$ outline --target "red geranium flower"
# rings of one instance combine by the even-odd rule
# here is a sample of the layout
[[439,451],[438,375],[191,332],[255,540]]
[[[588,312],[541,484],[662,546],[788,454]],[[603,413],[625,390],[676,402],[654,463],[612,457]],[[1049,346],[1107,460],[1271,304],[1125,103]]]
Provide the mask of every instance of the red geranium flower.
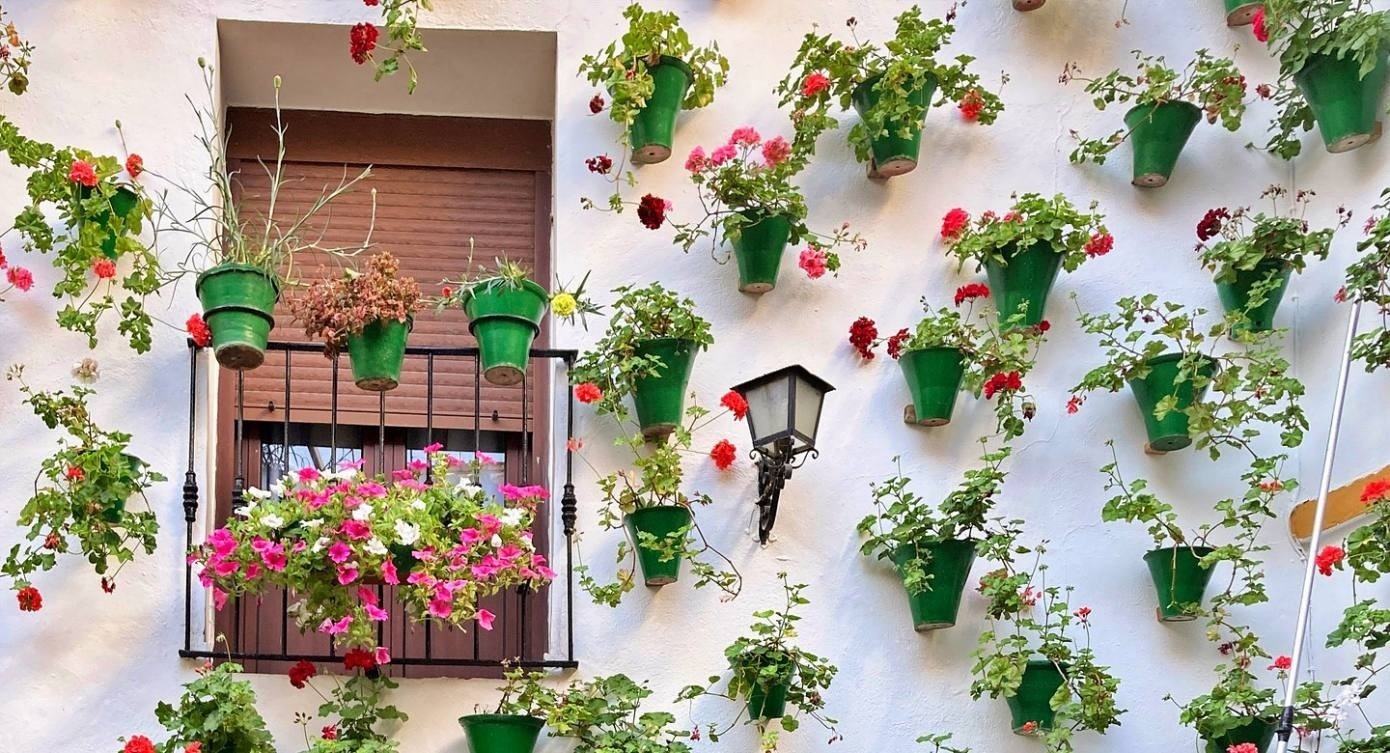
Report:
[[792,146],[785,138],[779,135],[762,143],[761,151],[764,161],[769,165],[778,165],[792,156]]
[[1253,17],[1252,24],[1252,34],[1259,42],[1267,42],[1269,37],[1268,30],[1265,23],[1265,11],[1262,5],[1256,12]]
[[362,22],[352,27],[350,31],[350,54],[355,63],[362,64],[369,59],[371,52],[375,49],[380,32],[372,23]]
[[136,735],[129,739],[123,748],[123,753],[156,753],[156,749],[152,741],[147,737],[140,735]]
[[733,413],[736,420],[741,420],[746,416],[748,409],[748,404],[745,398],[741,394],[733,390],[729,390],[721,399],[721,404]]
[[986,297],[990,295],[990,290],[987,285],[980,283],[971,283],[958,288],[955,294],[954,301],[956,306],[960,306],[964,301],[982,297]]
[[379,5],[380,0],[364,0],[364,4],[367,6],[372,7]]
[[590,382],[586,382],[576,386],[574,392],[575,396],[581,403],[590,404],[600,401],[603,396],[602,390],[596,385]]
[[316,667],[313,663],[307,660],[300,660],[288,670],[288,675],[290,683],[297,689],[302,689],[305,687],[307,680],[317,674]]
[[1290,669],[1292,665],[1290,657],[1281,655],[1268,667],[1272,670],[1286,671]]
[[212,334],[209,327],[199,313],[194,313],[186,320],[186,330],[191,338],[198,347],[206,347],[212,342]]
[[1345,286],[1341,286],[1334,294],[1334,302],[1343,303],[1347,301],[1347,290]]
[[908,329],[904,328],[888,338],[887,343],[887,351],[890,357],[897,361],[900,358],[903,346],[910,336]]
[[1020,732],[1024,735],[1035,735],[1038,729],[1038,724],[1033,721],[1027,721],[1022,727]]
[[659,229],[665,220],[665,214],[670,208],[669,202],[654,195],[648,194],[641,198],[637,212],[638,218],[645,227],[654,230]]
[[7,267],[6,272],[7,280],[13,287],[25,293],[32,288],[33,282],[33,278],[32,274],[28,269],[21,267]]
[[824,74],[820,72],[813,72],[804,79],[801,90],[802,96],[807,98],[815,96],[821,92],[827,90],[830,86],[830,79]]
[[984,107],[984,100],[979,91],[971,89],[964,94],[958,106],[960,111],[965,119],[969,121],[976,121]]
[[872,360],[875,356],[872,350],[874,344],[878,337],[878,333],[874,321],[866,317],[859,317],[851,326],[849,333],[849,341],[863,359]]
[[338,736],[336,725],[331,724],[322,728],[321,735],[322,739],[329,740],[335,740]]
[[1253,743],[1247,743],[1229,745],[1226,753],[1259,753],[1259,748]]
[[722,439],[716,443],[710,452],[710,456],[719,470],[726,470],[732,465],[736,458],[736,449],[734,445],[726,439]]
[[127,172],[132,179],[137,178],[143,171],[143,160],[141,156],[137,154],[130,154],[125,163],[125,167]]
[[968,213],[960,207],[949,210],[943,218],[941,229],[941,236],[948,241],[957,240],[969,223],[970,217]]
[[1222,220],[1230,218],[1229,211],[1224,207],[1209,209],[1197,226],[1196,231],[1198,239],[1204,242],[1217,235],[1222,229]]
[[800,253],[798,265],[807,275],[811,279],[817,279],[823,276],[828,269],[827,255],[824,251],[813,246],[809,246]]
[[1379,479],[1369,482],[1364,488],[1360,499],[1364,503],[1371,503],[1380,500],[1390,494],[1390,479]]
[[114,593],[116,586],[114,579],[103,576],[100,580],[100,584],[103,592],[109,594]]
[[1318,569],[1323,576],[1332,576],[1333,567],[1341,563],[1345,558],[1345,550],[1336,546],[1329,545],[1322,550],[1317,556],[1315,561]]
[[20,589],[16,595],[20,611],[36,612],[42,608],[42,598],[40,592],[35,587],[29,586]]
[[1005,392],[1022,390],[1021,375],[1016,371],[1011,372],[994,374],[986,381],[983,387],[983,394],[986,399],[992,399],[995,394]]
[[188,744],[185,748],[184,753],[202,753],[202,743],[199,741],[195,741]]
[[613,164],[612,158],[605,154],[602,154],[586,159],[586,164],[589,171],[594,173],[606,175],[611,171]]
[[350,670],[354,669],[371,670],[377,668],[377,663],[371,651],[360,648],[354,648],[347,652],[344,658],[344,668]]
[[100,279],[109,279],[114,278],[117,272],[115,262],[107,258],[101,258],[92,263],[92,270],[96,277]]
[[1272,89],[1270,85],[1262,83],[1256,86],[1256,94],[1262,99],[1269,99],[1272,95]]
[[597,114],[602,111],[605,105],[605,100],[601,95],[595,94],[590,100],[588,105],[589,109],[592,114]]
[[65,477],[70,481],[82,481],[85,477],[85,473],[81,467],[74,465],[69,465],[65,472]]
[[1091,236],[1084,248],[1084,251],[1087,256],[1092,258],[1102,256],[1108,253],[1113,249],[1114,241],[1113,237],[1108,233],[1100,233]]
[[92,165],[86,161],[80,160],[74,160],[71,166],[68,178],[71,181],[90,188],[96,186],[98,182],[98,177]]

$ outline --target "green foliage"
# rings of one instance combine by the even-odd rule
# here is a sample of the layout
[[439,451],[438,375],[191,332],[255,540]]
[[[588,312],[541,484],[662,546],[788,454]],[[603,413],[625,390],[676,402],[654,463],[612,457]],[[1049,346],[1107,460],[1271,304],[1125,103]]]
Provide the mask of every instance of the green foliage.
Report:
[[311,285],[305,293],[291,302],[291,309],[304,326],[306,335],[311,338],[323,338],[326,356],[332,357],[347,347],[349,337],[360,333],[369,325],[379,321],[409,322],[420,299],[420,288],[414,278],[398,276],[400,264],[390,252],[381,252],[370,258],[365,273],[350,268],[341,278],[323,278]]
[[971,753],[970,748],[958,748],[946,744],[952,739],[953,735],[948,733],[933,735],[925,735],[919,736],[916,740],[917,743],[931,746],[931,753]]
[[525,715],[543,719],[553,712],[559,701],[559,693],[541,683],[547,678],[546,672],[530,671],[515,666],[504,673],[505,685],[499,689],[501,695],[492,713],[508,715]]
[[[359,672],[343,681],[336,680],[335,688],[319,707],[317,715],[327,720],[336,718],[337,742],[333,745],[311,748],[312,753],[368,750],[385,752],[397,750],[398,744],[376,730],[382,722],[403,722],[408,720],[408,716],[391,705],[383,705],[384,691],[397,688],[398,684],[383,674],[373,678]],[[360,744],[358,747],[334,747],[346,742]],[[359,747],[368,742],[372,747]]]
[[275,753],[272,738],[261,715],[257,710],[255,693],[249,682],[240,678],[241,666],[230,661],[214,667],[207,665],[200,669],[198,678],[184,685],[184,692],[176,705],[160,701],[155,712],[157,720],[169,732],[170,738],[159,747],[161,753],[182,753],[187,745],[199,741],[204,751],[234,751],[238,753]]
[[1379,317],[1377,324],[1360,332],[1356,337],[1352,353],[1354,359],[1361,361],[1367,372],[1373,372],[1390,364],[1390,289],[1390,189],[1385,189],[1374,209],[1365,237],[1358,242],[1357,249],[1362,255],[1347,268],[1343,291],[1346,299],[1364,304]]
[[[43,461],[35,483],[35,492],[21,510],[16,524],[27,529],[24,544],[14,544],[0,569],[16,590],[29,586],[32,573],[53,569],[60,554],[79,552],[93,567],[109,591],[122,567],[142,551],[150,555],[155,549],[158,524],[144,494],[152,485],[166,480],[143,461],[128,453],[130,434],[100,429],[92,420],[87,400],[95,391],[79,385],[69,391],[35,391],[22,381],[22,367],[14,366],[7,373],[7,380],[19,382],[24,401],[50,430],[61,427],[67,436],[59,441],[58,451]],[[145,506],[143,511],[127,509],[128,502],[138,496]]]
[[726,84],[729,62],[719,51],[717,42],[701,48],[694,46],[675,12],[647,11],[639,3],[632,3],[622,12],[629,26],[621,38],[596,53],[582,57],[579,73],[591,84],[605,89],[611,97],[609,113],[613,121],[622,125],[621,143],[627,148],[629,135],[626,127],[633,123],[656,88],[649,67],[658,64],[663,56],[680,59],[690,70],[693,78],[682,104],[686,110],[702,108],[713,102],[716,89]]
[[[1334,233],[1350,222],[1350,211],[1338,208],[1339,222],[1336,227],[1310,230],[1304,217],[1308,201],[1314,194],[1305,190],[1296,191],[1287,215],[1280,212],[1278,201],[1290,193],[1281,186],[1273,185],[1264,190],[1261,197],[1271,200],[1273,214],[1256,213],[1252,215],[1249,208],[1241,207],[1228,211],[1224,208],[1211,209],[1198,228],[1198,252],[1204,267],[1213,272],[1217,283],[1234,283],[1238,273],[1254,271],[1263,264],[1272,264],[1301,273],[1310,258],[1327,259]],[[1271,274],[1271,279],[1253,288],[1249,309],[1263,305],[1267,292],[1279,284],[1279,274]]]
[[[677,700],[692,700],[704,695],[746,701],[754,692],[767,693],[775,686],[785,685],[787,702],[797,713],[782,716],[779,721],[782,731],[793,732],[801,725],[797,714],[805,714],[832,732],[832,741],[839,737],[834,731],[835,720],[824,716],[825,701],[821,692],[827,690],[838,670],[828,660],[797,647],[793,641],[797,636],[796,624],[801,618],[794,610],[811,602],[802,595],[806,584],[791,584],[786,572],[777,574],[783,585],[785,601],[781,610],[761,610],[754,612],[755,621],[750,626],[751,635],[741,636],[724,650],[732,673],[722,693],[713,689],[722,679],[718,676],[710,677],[709,686],[691,685],[681,690]],[[749,723],[757,723],[762,733],[762,750],[774,750],[778,740],[777,731],[766,729],[764,719],[748,719]],[[712,722],[708,727],[709,738],[715,742],[741,719],[748,706],[744,702],[733,722],[722,728]]]
[[690,736],[688,732],[673,728],[675,716],[667,712],[641,711],[641,704],[653,693],[645,682],[639,684],[625,675],[618,674],[570,684],[546,719],[552,736],[576,738],[575,753],[690,753],[691,748],[684,740]]
[[[1246,81],[1231,58],[1213,58],[1206,49],[1201,49],[1181,71],[1168,67],[1163,56],[1146,56],[1139,50],[1131,51],[1137,62],[1137,71],[1132,75],[1116,69],[1096,79],[1083,78],[1076,63],[1067,63],[1061,78],[1062,83],[1083,81],[1096,109],[1102,111],[1115,104],[1127,105],[1133,108],[1159,105],[1174,102],[1187,102],[1202,110],[1208,123],[1220,123],[1228,132],[1239,129],[1245,109]],[[1131,130],[1121,129],[1101,139],[1081,139],[1070,157],[1070,162],[1103,164],[1109,154],[1130,136]]]
[[[941,56],[955,30],[953,11],[942,19],[923,19],[921,9],[914,5],[897,16],[895,36],[881,47],[860,40],[853,34],[858,23],[852,18],[845,22],[853,38],[850,44],[813,31],[804,37],[788,76],[778,85],[779,106],[792,105],[797,147],[813,154],[820,133],[838,127],[838,120],[828,112],[834,101],[842,111],[851,108],[854,90],[872,77],[878,77],[871,87],[878,96],[877,104],[849,132],[850,143],[861,163],[869,158],[871,140],[890,135],[890,125],[897,127],[896,136],[910,138],[921,130],[928,109],[971,98],[980,105],[977,121],[991,125],[1004,107],[997,94],[984,88],[978,75],[967,70],[975,57],[963,54],[948,59]],[[829,86],[816,92],[806,85],[808,76],[823,75],[829,79]],[[936,98],[918,104],[921,88],[934,82]]]
[[0,44],[6,46],[6,55],[0,59],[0,86],[3,86],[16,96],[26,93],[29,83],[28,73],[34,46],[22,37],[14,23],[5,19],[6,13],[0,7],[0,21],[3,25],[4,37]]
[[1097,201],[1091,201],[1087,212],[1080,211],[1061,193],[1048,198],[1036,193],[1011,194],[1014,205],[1002,217],[989,210],[964,228],[960,234],[946,239],[951,245],[949,253],[957,258],[961,270],[969,262],[974,262],[977,270],[989,262],[1006,266],[1010,252],[1028,248],[1037,243],[1047,243],[1063,257],[1063,268],[1072,272],[1095,253],[1087,254],[1088,245],[1093,239],[1109,235]]
[[422,10],[433,11],[432,0],[381,0],[382,21],[387,33],[387,43],[378,45],[378,49],[390,51],[389,55],[378,59],[375,55],[371,56],[375,66],[374,80],[380,81],[383,77],[397,73],[403,61],[409,72],[408,92],[413,94],[418,82],[417,72],[409,60],[409,52],[427,52],[418,29],[419,14]]
[[[495,293],[507,290],[521,290],[529,284],[539,286],[531,277],[531,270],[521,263],[511,261],[504,257],[495,258],[492,266],[474,263],[475,238],[469,237],[469,256],[465,271],[456,279],[444,279],[445,286],[442,295],[434,301],[437,312],[449,308],[462,308],[466,300],[480,294]],[[577,286],[556,285],[556,290],[548,296],[551,312],[572,324],[577,316],[587,329],[587,316],[601,314],[603,308],[587,298],[586,289],[590,274],[586,273]]]

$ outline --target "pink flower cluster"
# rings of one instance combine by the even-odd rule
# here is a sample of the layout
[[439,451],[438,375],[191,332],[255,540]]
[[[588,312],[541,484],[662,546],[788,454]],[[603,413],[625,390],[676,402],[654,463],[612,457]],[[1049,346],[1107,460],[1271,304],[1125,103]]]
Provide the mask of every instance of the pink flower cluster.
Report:
[[741,155],[746,159],[756,150],[760,152],[762,159],[762,165],[752,164],[753,169],[763,166],[771,167],[783,163],[792,156],[792,145],[780,135],[764,141],[756,129],[750,126],[743,126],[734,130],[727,142],[717,147],[707,155],[703,147],[697,146],[690,152],[685,163],[685,169],[689,172],[696,173],[720,167]]

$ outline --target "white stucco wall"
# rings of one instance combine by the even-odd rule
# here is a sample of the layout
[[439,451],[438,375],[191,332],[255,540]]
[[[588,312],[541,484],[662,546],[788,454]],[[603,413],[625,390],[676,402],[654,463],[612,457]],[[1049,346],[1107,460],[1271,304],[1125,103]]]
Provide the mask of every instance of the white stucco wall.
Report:
[[[1009,736],[1004,702],[968,699],[970,655],[983,622],[980,597],[968,591],[958,627],[926,636],[911,632],[901,588],[889,570],[858,555],[853,525],[870,507],[866,484],[887,475],[897,454],[925,497],[944,495],[975,456],[975,439],[993,427],[986,406],[963,399],[953,426],[928,432],[901,423],[906,394],[895,364],[885,358],[860,366],[844,339],[851,320],[867,314],[888,332],[915,322],[919,295],[943,302],[962,280],[936,240],[939,218],[951,207],[1003,209],[1011,191],[1064,192],[1079,202],[1099,197],[1117,241],[1114,253],[1060,279],[1047,313],[1054,326],[1031,384],[1040,408],[1012,460],[1000,512],[1027,520],[1028,539],[1052,541],[1051,576],[1077,586],[1076,600],[1092,607],[1096,652],[1120,674],[1124,725],[1103,738],[1084,735],[1078,749],[1156,753],[1196,748],[1165,694],[1184,700],[1209,689],[1219,657],[1198,625],[1158,625],[1141,556],[1149,543],[1140,527],[1101,524],[1103,440],[1116,437],[1127,473],[1147,475],[1192,525],[1208,518],[1213,500],[1239,493],[1239,460],[1214,464],[1190,451],[1155,459],[1142,455],[1140,419],[1128,394],[1092,397],[1078,416],[1064,414],[1067,391],[1100,354],[1075,323],[1069,294],[1093,311],[1123,295],[1151,291],[1183,303],[1219,308],[1214,288],[1192,252],[1194,224],[1210,206],[1251,203],[1275,181],[1319,192],[1310,220],[1330,224],[1339,202],[1357,211],[1354,227],[1337,238],[1333,257],[1295,280],[1280,314],[1313,427],[1295,460],[1305,491],[1316,486],[1345,311],[1331,302],[1361,221],[1387,179],[1385,143],[1335,157],[1308,138],[1304,156],[1291,166],[1243,148],[1262,137],[1269,109],[1257,101],[1239,134],[1199,127],[1167,188],[1143,193],[1129,186],[1127,147],[1101,169],[1070,166],[1068,128],[1095,135],[1115,129],[1122,112],[1095,113],[1080,88],[1056,83],[1064,61],[1075,58],[1089,75],[1126,63],[1134,47],[1181,62],[1200,46],[1224,54],[1234,47],[1251,84],[1272,80],[1276,68],[1245,29],[1227,30],[1218,0],[1130,3],[1129,25],[1116,29],[1119,0],[1055,0],[1036,14],[1015,14],[1004,0],[974,0],[961,10],[955,49],[976,55],[987,79],[1007,69],[1006,112],[992,129],[966,124],[952,108],[929,115],[921,168],[886,184],[869,183],[839,134],[827,136],[802,182],[817,226],[849,220],[872,241],[867,253],[849,257],[839,279],[808,280],[788,262],[777,291],[760,299],[736,293],[733,267],[717,267],[700,251],[682,257],[663,232],[646,231],[631,212],[620,217],[580,211],[578,195],[601,195],[604,185],[584,170],[583,158],[615,148],[612,122],[586,114],[591,89],[572,74],[579,58],[619,34],[620,0],[437,0],[431,26],[557,31],[555,259],[561,280],[592,270],[595,289],[656,279],[694,298],[715,329],[716,345],[697,362],[694,387],[711,403],[733,382],[796,361],[838,386],[828,398],[819,457],[787,486],[775,544],[761,551],[747,533],[754,483],[745,426],[728,420],[700,437],[702,447],[726,435],[740,447],[740,466],[725,475],[699,457],[690,463],[690,485],[716,497],[702,521],[747,577],[743,595],[732,604],[680,584],[653,593],[641,588],[614,611],[578,597],[575,624],[580,676],[619,672],[652,680],[657,705],[723,667],[722,649],[745,628],[751,611],[776,603],[778,570],[811,584],[802,639],[807,649],[831,656],[841,669],[828,701],[850,750],[910,750],[918,733],[950,731],[978,752],[1025,753],[1038,743]],[[180,661],[183,532],[179,485],[186,446],[186,356],[180,324],[196,304],[189,284],[170,297],[153,352],[136,358],[109,331],[100,350],[99,420],[135,433],[134,450],[172,479],[153,496],[163,526],[158,553],[127,568],[116,596],[103,596],[86,565],[71,561],[38,579],[46,604],[38,615],[0,607],[1,752],[115,750],[117,735],[158,733],[152,709],[192,676],[192,663]],[[216,58],[217,18],[352,24],[370,12],[352,0],[18,0],[4,5],[37,48],[31,92],[3,99],[6,115],[33,137],[118,153],[112,121],[121,118],[133,148],[158,170],[191,181],[203,166],[183,94],[201,92],[196,57]],[[771,92],[813,21],[836,31],[853,14],[865,39],[883,40],[903,2],[831,0],[816,3],[685,0],[651,5],[678,10],[696,41],[716,37],[733,65],[713,107],[682,117],[674,160],[639,172],[642,189],[672,199],[678,215],[695,201],[679,159],[693,146],[720,144],[736,125],[787,133]],[[87,354],[82,339],[53,325],[52,270],[44,259],[25,259],[7,238],[6,254],[36,271],[36,289],[0,307],[0,363],[26,362],[33,385],[65,386],[71,364]],[[459,753],[466,748],[454,718],[491,699],[492,681],[407,681],[392,699],[413,718],[399,736],[410,753]],[[7,385],[1,391],[0,520],[13,520],[52,439]],[[1266,532],[1270,603],[1248,611],[1274,653],[1287,653],[1303,565],[1279,522]],[[1355,375],[1339,468],[1340,481],[1384,465],[1382,402],[1390,377]],[[317,705],[278,675],[254,679],[283,750],[299,750],[292,712]],[[1312,651],[1318,678],[1344,676],[1348,658],[1319,648],[1346,598],[1346,577],[1321,582]],[[610,427],[582,412],[578,428],[599,468],[616,467]],[[591,531],[582,551],[599,573],[609,573],[613,536]],[[22,185],[14,170],[0,170],[0,214],[11,216],[22,203]],[[578,470],[581,526],[593,528],[597,498],[591,471]],[[785,739],[786,751],[818,751],[826,737],[813,726]],[[560,328],[557,345],[583,347],[602,331]],[[733,707],[701,702],[697,719],[723,718]],[[744,728],[720,745],[752,750],[754,735]],[[0,531],[5,550],[19,537],[7,523]],[[424,78],[421,94],[453,82]],[[926,11],[939,15],[948,3],[924,0]]]

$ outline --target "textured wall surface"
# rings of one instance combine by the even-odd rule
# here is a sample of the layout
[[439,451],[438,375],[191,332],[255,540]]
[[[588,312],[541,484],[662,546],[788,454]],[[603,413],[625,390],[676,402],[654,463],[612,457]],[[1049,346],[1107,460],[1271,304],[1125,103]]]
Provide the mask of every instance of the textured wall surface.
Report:
[[[1140,558],[1148,543],[1141,527],[1100,524],[1105,438],[1116,438],[1128,474],[1148,476],[1191,526],[1213,517],[1211,502],[1239,492],[1240,461],[1214,463],[1189,451],[1155,459],[1141,453],[1142,427],[1129,395],[1096,395],[1077,416],[1064,413],[1069,389],[1100,355],[1095,343],[1077,329],[1072,293],[1084,309],[1101,310],[1123,295],[1150,291],[1182,303],[1218,308],[1215,290],[1192,250],[1194,224],[1208,207],[1255,202],[1264,186],[1278,182],[1319,192],[1309,219],[1329,225],[1340,203],[1358,214],[1327,260],[1295,279],[1280,315],[1313,426],[1293,462],[1306,491],[1316,486],[1345,312],[1331,301],[1362,219],[1387,179],[1384,142],[1346,155],[1328,155],[1309,137],[1304,156],[1290,166],[1243,147],[1261,138],[1270,110],[1257,101],[1238,134],[1200,126],[1167,188],[1143,193],[1129,186],[1127,148],[1102,168],[1070,166],[1071,129],[1096,135],[1117,128],[1122,112],[1096,113],[1078,84],[1058,85],[1063,63],[1073,58],[1089,76],[1126,63],[1135,47],[1183,63],[1198,47],[1235,55],[1252,84],[1272,80],[1276,67],[1245,29],[1227,30],[1218,0],[1130,3],[1128,25],[1116,29],[1120,0],[1055,0],[1034,14],[1016,14],[1005,0],[973,0],[961,10],[953,49],[976,55],[987,81],[1007,70],[1006,111],[991,129],[965,123],[951,107],[929,114],[920,169],[885,184],[869,183],[839,134],[827,134],[813,166],[801,177],[815,226],[850,221],[870,239],[869,251],[848,258],[840,277],[809,281],[788,263],[775,293],[754,299],[736,292],[733,269],[672,247],[668,230],[648,231],[634,217],[581,211],[577,197],[604,192],[582,160],[615,148],[613,123],[586,113],[592,89],[572,74],[579,58],[619,34],[619,0],[437,0],[429,25],[558,32],[554,255],[561,280],[592,270],[596,289],[657,279],[693,298],[712,323],[717,344],[697,362],[694,387],[710,403],[735,381],[796,361],[834,383],[822,425],[821,454],[789,483],[774,545],[760,550],[748,529],[755,483],[745,426],[726,420],[696,438],[702,448],[727,435],[740,446],[740,465],[722,475],[703,457],[690,460],[689,483],[717,500],[703,517],[710,536],[736,560],[748,583],[732,604],[682,584],[633,594],[617,610],[578,601],[576,624],[580,676],[621,671],[654,682],[657,704],[706,722],[733,710],[712,700],[688,708],[667,703],[679,687],[722,670],[722,649],[745,628],[752,610],[776,604],[779,569],[811,585],[801,640],[807,649],[831,656],[841,671],[827,698],[846,740],[834,749],[908,751],[918,733],[950,731],[978,751],[1025,753],[1038,743],[1009,736],[1004,702],[968,698],[970,655],[983,622],[979,595],[968,592],[957,628],[925,636],[911,632],[900,585],[887,569],[858,555],[854,523],[871,508],[866,485],[889,474],[896,454],[928,499],[945,493],[974,458],[975,438],[993,428],[987,406],[963,400],[954,425],[927,433],[901,423],[906,392],[891,360],[860,365],[844,340],[850,321],[867,314],[889,332],[915,322],[920,295],[940,304],[963,281],[937,241],[938,219],[951,207],[1003,209],[1011,191],[1064,192],[1078,202],[1100,198],[1116,241],[1115,252],[1059,279],[1046,315],[1054,325],[1031,384],[1040,407],[1011,460],[1000,511],[1027,520],[1027,539],[1052,541],[1051,577],[1077,586],[1077,603],[1093,607],[1095,650],[1122,678],[1123,727],[1079,739],[1079,750],[1154,753],[1197,749],[1166,693],[1182,701],[1209,688],[1219,657],[1198,626],[1155,623],[1152,588]],[[154,704],[175,695],[194,667],[177,659],[183,605],[180,491],[172,481],[152,496],[164,524],[158,553],[127,568],[116,596],[104,597],[87,568],[71,561],[38,579],[48,603],[36,616],[0,607],[0,719],[7,720],[0,751],[115,750],[117,735],[156,732]],[[5,100],[6,115],[33,137],[117,153],[116,117],[149,167],[176,178],[194,180],[203,164],[183,94],[201,92],[196,56],[216,57],[217,18],[350,24],[368,16],[354,0],[19,0],[5,5],[38,48],[30,94]],[[881,40],[905,3],[886,0],[689,0],[651,4],[679,11],[694,40],[717,38],[733,68],[713,107],[682,117],[674,160],[638,171],[642,189],[672,199],[678,217],[696,201],[680,163],[691,146],[720,144],[734,127],[751,124],[767,135],[789,130],[771,92],[812,22],[837,31],[854,14],[863,38]],[[186,284],[157,304],[164,321],[152,353],[136,358],[109,331],[100,351],[99,421],[134,431],[134,451],[177,479],[186,445],[186,356],[180,324],[197,303]],[[62,387],[86,343],[53,324],[52,268],[4,240],[7,255],[36,270],[36,292],[5,302],[0,363],[25,362],[35,386]],[[460,753],[466,748],[454,718],[491,699],[491,681],[407,681],[393,698],[413,718],[399,736],[410,753]],[[7,385],[0,393],[0,520],[12,521],[52,440]],[[1274,653],[1288,652],[1303,563],[1278,523],[1264,534],[1271,603],[1248,611]],[[1345,480],[1385,464],[1383,412],[1390,377],[1355,375],[1338,476]],[[1320,583],[1311,653],[1316,677],[1343,677],[1350,657],[1319,648],[1349,595],[1345,576]],[[277,675],[254,679],[283,750],[299,750],[291,713],[317,705]],[[599,469],[616,468],[611,426],[584,413],[577,427]],[[612,535],[594,530],[584,537],[583,554],[600,575],[611,574]],[[7,167],[0,171],[0,214],[11,215],[23,202],[22,181]],[[592,471],[579,471],[581,526],[594,528],[597,495]],[[819,750],[826,737],[813,725],[784,740],[787,752]],[[583,347],[602,331],[560,328],[557,345]],[[755,736],[744,728],[720,745],[750,751]],[[0,541],[7,550],[18,534],[6,523]],[[947,3],[925,0],[925,10],[940,15]],[[450,85],[426,78],[421,89]]]

